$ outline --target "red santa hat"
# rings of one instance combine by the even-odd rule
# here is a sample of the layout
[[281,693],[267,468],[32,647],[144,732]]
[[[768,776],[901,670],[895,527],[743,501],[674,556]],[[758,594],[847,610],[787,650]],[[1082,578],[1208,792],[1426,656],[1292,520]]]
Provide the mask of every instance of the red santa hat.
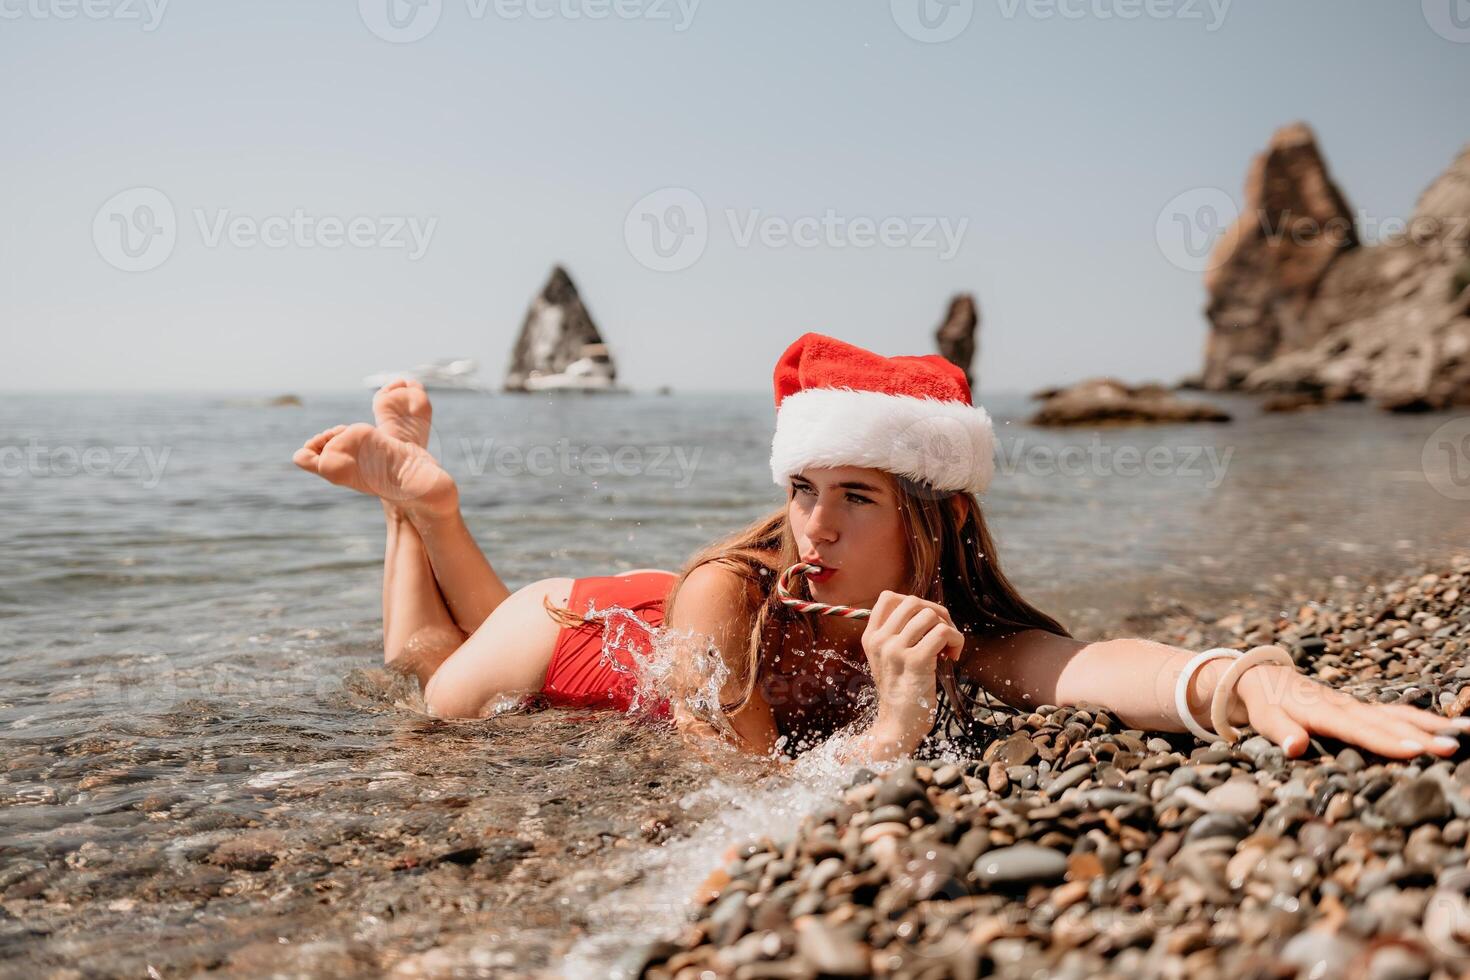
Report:
[[785,350],[774,370],[774,384],[777,415],[770,462],[774,482],[784,486],[792,475],[807,467],[853,466],[880,469],[909,478],[940,492],[965,491],[978,494],[985,490],[994,474],[994,438],[990,417],[983,408],[972,404],[971,392],[963,371],[939,355],[886,357],[819,333],[806,333]]

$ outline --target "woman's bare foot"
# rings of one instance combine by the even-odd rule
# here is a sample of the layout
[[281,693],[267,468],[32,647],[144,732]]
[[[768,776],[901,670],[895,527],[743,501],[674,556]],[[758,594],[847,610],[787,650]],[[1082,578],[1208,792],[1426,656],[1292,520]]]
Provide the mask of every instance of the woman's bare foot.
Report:
[[432,408],[429,397],[421,383],[415,380],[397,379],[382,387],[373,397],[373,412],[378,428],[394,438],[423,447],[428,447],[432,418]]
[[369,423],[358,423],[325,430],[306,442],[292,457],[298,467],[321,476],[330,482],[380,498],[409,512],[429,513],[458,509],[457,489],[453,480],[423,447],[392,436]]

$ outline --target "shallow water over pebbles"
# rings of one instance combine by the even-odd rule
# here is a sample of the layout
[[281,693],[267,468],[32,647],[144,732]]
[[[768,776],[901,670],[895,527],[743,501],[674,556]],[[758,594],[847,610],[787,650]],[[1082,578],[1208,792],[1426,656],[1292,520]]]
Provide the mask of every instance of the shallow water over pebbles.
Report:
[[[367,395],[306,397],[305,408],[268,408],[201,396],[27,397],[0,406],[0,446],[26,449],[27,461],[0,474],[0,658],[7,678],[0,695],[0,960],[25,975],[66,965],[101,974],[290,968],[304,973],[551,970],[569,947],[589,963],[678,911],[685,887],[748,825],[786,823],[841,781],[839,772],[759,785],[749,768],[712,769],[655,726],[603,715],[521,711],[470,725],[437,722],[419,713],[414,691],[379,671],[379,509],[292,469],[288,456],[305,436],[330,424],[367,418]],[[1260,416],[1250,401],[1222,397],[1237,423],[1077,434],[1027,429],[1021,400],[994,398],[1002,468],[985,504],[1007,571],[1031,600],[1084,636],[1115,628],[1144,608],[1217,610],[1225,598],[1279,585],[1392,570],[1470,541],[1470,506],[1434,489],[1445,474],[1424,468],[1426,440],[1447,416],[1388,416],[1356,404],[1296,416]],[[695,548],[780,504],[765,466],[772,412],[764,394],[587,400],[444,397],[437,401],[436,446],[460,481],[470,526],[512,588],[545,576],[678,566]],[[655,908],[630,927],[626,910],[642,881]],[[1168,462],[1131,476],[1125,446]]]

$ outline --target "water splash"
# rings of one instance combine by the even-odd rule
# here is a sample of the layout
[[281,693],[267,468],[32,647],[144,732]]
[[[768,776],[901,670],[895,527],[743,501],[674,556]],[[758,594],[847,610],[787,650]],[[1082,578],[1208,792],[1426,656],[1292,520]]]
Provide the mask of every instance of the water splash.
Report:
[[[686,794],[678,803],[683,810],[703,817],[688,834],[626,858],[622,867],[608,870],[630,880],[629,884],[592,901],[583,912],[589,932],[567,952],[557,971],[566,978],[591,977],[632,978],[638,966],[628,952],[660,938],[674,938],[694,913],[696,891],[712,873],[726,864],[733,849],[769,837],[783,838],[798,830],[804,818],[837,800],[862,764],[847,759],[853,731],[844,730],[799,756],[792,764],[753,776],[739,772],[724,773],[699,790]],[[868,764],[873,771],[885,771],[898,763]]]
[[585,614],[589,620],[603,622],[602,663],[630,680],[633,694],[629,712],[643,717],[660,716],[678,706],[729,735],[733,733],[723,715],[720,695],[730,673],[713,639],[690,630],[650,626],[632,609],[614,604]]
[[[684,796],[677,804],[697,821],[687,835],[636,853],[608,872],[631,882],[591,902],[583,912],[590,932],[567,953],[560,970],[567,977],[631,975],[633,967],[624,959],[630,946],[677,934],[693,909],[696,888],[721,865],[731,849],[774,833],[780,836],[797,831],[803,817],[836,800],[863,763],[854,760],[853,741],[866,729],[877,703],[871,685],[856,694],[860,709],[854,722],[823,738],[798,742],[781,737],[772,760],[744,755],[731,746],[715,747],[717,774],[705,787]],[[605,622],[603,661],[633,679],[635,694],[632,711],[645,713],[680,707],[693,717],[733,737],[733,729],[722,711],[720,693],[730,674],[713,640],[689,630],[650,627],[631,610],[616,605],[587,615]],[[810,652],[819,666],[844,658],[833,648]],[[869,764],[869,768],[880,771],[898,763]]]

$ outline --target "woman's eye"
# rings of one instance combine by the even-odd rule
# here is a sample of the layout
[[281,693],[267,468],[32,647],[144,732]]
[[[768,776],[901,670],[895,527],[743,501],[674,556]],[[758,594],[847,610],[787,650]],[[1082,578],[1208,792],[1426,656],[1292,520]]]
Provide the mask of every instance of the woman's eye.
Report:
[[[864,504],[869,504],[874,501],[854,493],[849,493],[846,498],[853,503]],[[800,484],[793,487],[796,493],[809,493],[815,496],[815,490],[809,485]]]

